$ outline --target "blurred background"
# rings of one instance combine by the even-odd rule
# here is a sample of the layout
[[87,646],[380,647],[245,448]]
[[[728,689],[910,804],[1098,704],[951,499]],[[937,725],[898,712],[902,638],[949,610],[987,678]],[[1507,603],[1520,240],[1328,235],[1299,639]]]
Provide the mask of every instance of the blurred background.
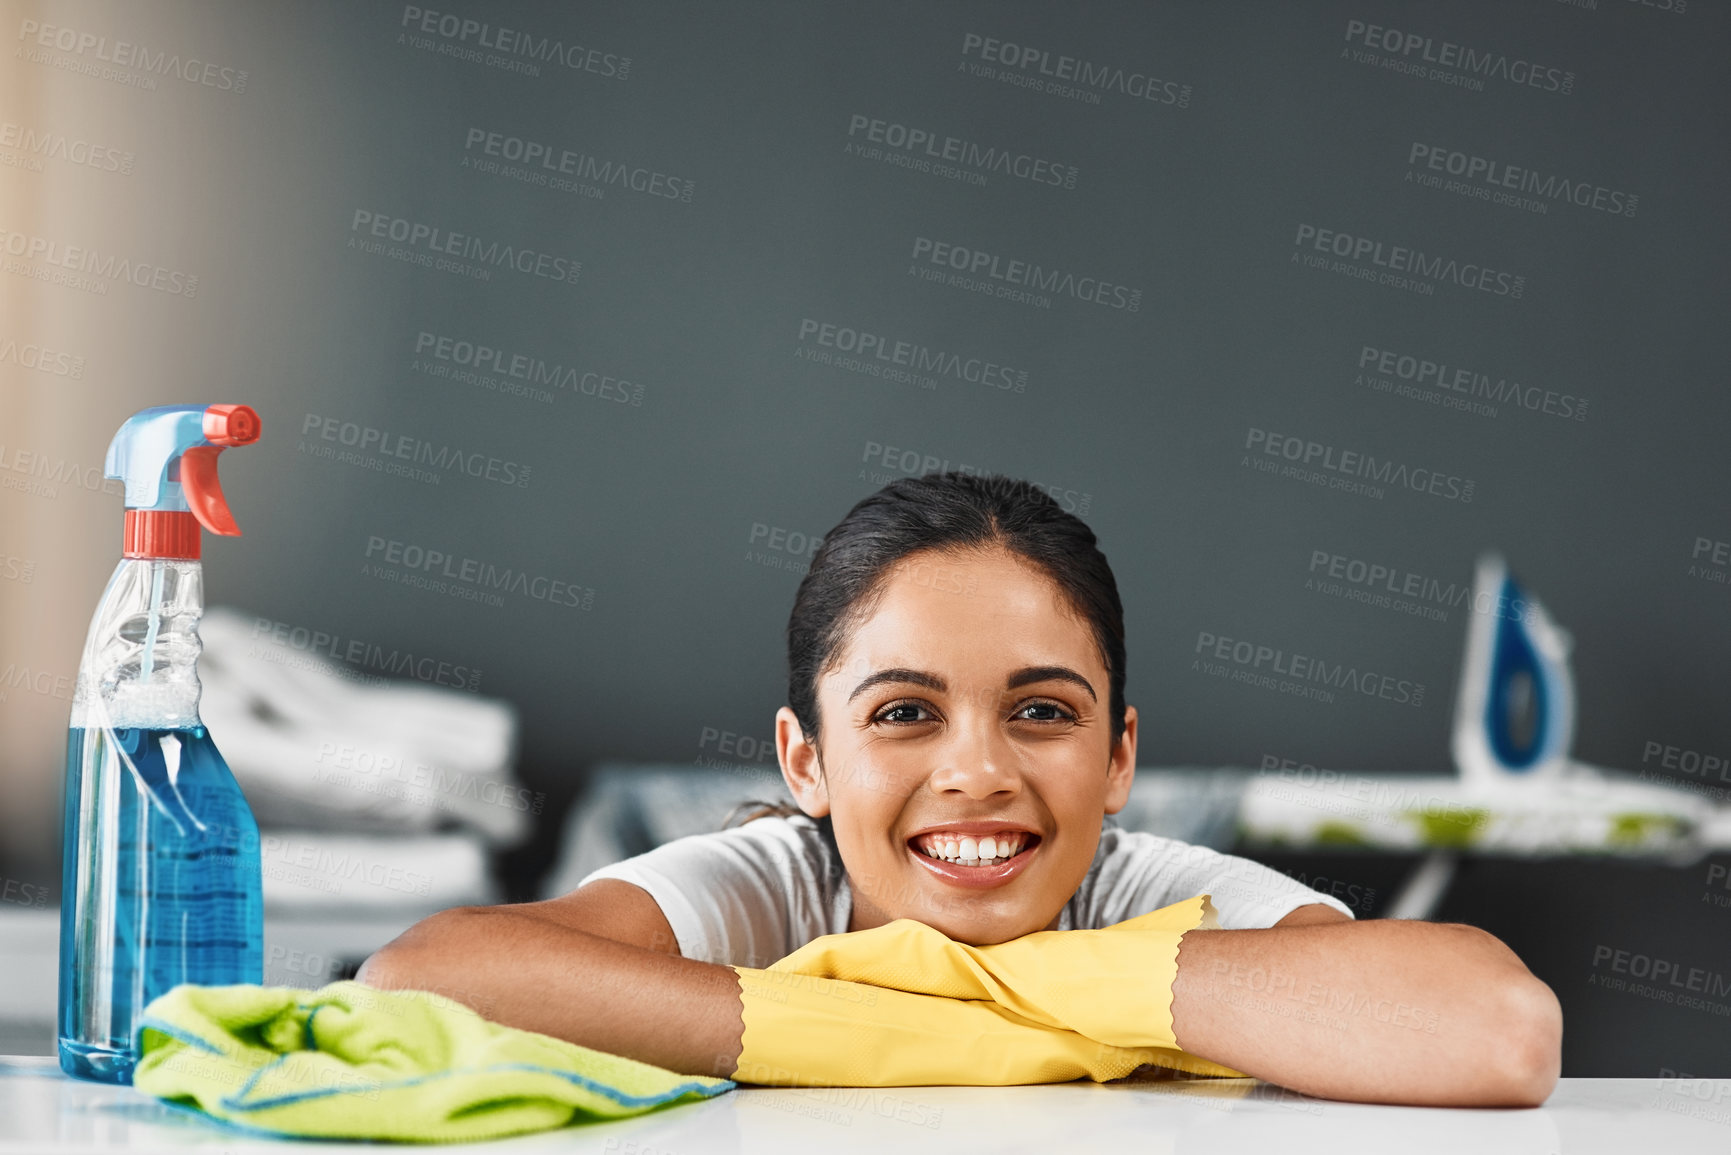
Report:
[[[264,826],[268,982],[322,985],[433,908],[558,894],[591,866],[718,823],[735,800],[783,797],[772,741],[792,595],[822,535],[858,500],[892,479],[947,467],[1029,478],[1092,526],[1115,570],[1128,619],[1128,699],[1142,714],[1136,825],[1255,856],[1377,917],[1425,859],[1424,850],[1252,837],[1238,806],[1259,779],[1452,775],[1448,738],[1478,553],[1496,548],[1575,639],[1576,756],[1714,809],[1731,786],[1727,361],[1727,15],[1696,2],[994,4],[169,2],[134,5],[0,0],[0,750],[0,971],[17,978],[0,1009],[0,1050],[51,1050],[65,732],[83,633],[120,550],[121,492],[101,475],[106,445],[124,418],[146,405],[244,401],[262,414],[264,438],[221,462],[241,538],[206,538],[205,716]],[[1731,857],[1701,843],[1656,853],[1463,854],[1425,912],[1501,935],[1563,999],[1566,1076],[1731,1076]],[[1218,639],[1318,657],[1407,687],[1396,694],[1299,695],[1236,679]]]

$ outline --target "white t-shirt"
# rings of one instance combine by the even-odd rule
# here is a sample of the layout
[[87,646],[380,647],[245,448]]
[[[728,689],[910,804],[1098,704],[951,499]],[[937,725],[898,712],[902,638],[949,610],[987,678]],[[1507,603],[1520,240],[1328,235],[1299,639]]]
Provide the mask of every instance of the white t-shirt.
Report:
[[[766,816],[726,830],[678,838],[645,853],[590,872],[578,885],[600,878],[620,879],[643,888],[656,901],[674,932],[682,956],[706,962],[764,968],[821,935],[847,932],[852,908],[852,887],[834,846],[815,819]],[[1124,831],[1109,814],[1103,818],[1099,848],[1086,876],[1059,916],[1058,930],[1102,928],[1203,893],[1210,894],[1222,929],[1270,927],[1296,907],[1319,902],[1353,916],[1346,904],[1256,862],[1146,832]]]

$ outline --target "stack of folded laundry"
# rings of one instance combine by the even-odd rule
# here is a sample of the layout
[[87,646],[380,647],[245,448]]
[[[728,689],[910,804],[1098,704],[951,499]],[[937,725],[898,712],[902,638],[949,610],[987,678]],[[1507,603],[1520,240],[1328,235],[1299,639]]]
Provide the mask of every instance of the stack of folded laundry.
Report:
[[332,657],[297,632],[226,607],[211,607],[200,622],[201,714],[243,790],[260,826],[266,909],[272,915],[310,909],[428,908],[496,900],[485,857],[488,848],[513,845],[527,836],[541,800],[514,776],[517,721],[511,704],[454,688],[378,677]]

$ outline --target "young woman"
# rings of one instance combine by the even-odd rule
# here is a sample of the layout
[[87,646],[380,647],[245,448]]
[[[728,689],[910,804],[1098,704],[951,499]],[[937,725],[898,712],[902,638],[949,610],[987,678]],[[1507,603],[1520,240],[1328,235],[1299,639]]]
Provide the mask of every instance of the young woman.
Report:
[[1136,764],[1137,711],[1124,703],[1125,653],[1121,606],[1112,573],[1088,527],[1031,484],[948,472],[894,482],[857,504],[824,541],[799,589],[788,628],[789,702],[775,716],[779,764],[798,807],[772,807],[736,828],[680,839],[590,874],[576,890],[553,901],[445,911],[422,922],[369,959],[359,977],[372,985],[440,990],[496,1020],[688,1073],[727,1074],[741,1049],[741,1000],[733,965],[764,967],[822,935],[867,930],[907,917],[974,946],[1006,942],[1034,931],[1102,928],[1201,893],[1211,894],[1221,928],[1184,933],[1171,1000],[1172,1029],[1184,1051],[1312,1095],[1365,1101],[1441,1105],[1537,1105],[1549,1095],[1560,1069],[1561,1012],[1555,996],[1496,938],[1469,925],[1355,920],[1344,905],[1249,860],[1121,828],[1109,818],[1126,804]]

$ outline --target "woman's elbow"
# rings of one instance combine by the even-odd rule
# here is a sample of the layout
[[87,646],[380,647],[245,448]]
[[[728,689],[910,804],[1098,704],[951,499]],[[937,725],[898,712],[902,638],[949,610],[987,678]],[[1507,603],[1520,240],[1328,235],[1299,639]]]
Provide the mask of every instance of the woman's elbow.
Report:
[[369,956],[356,972],[355,981],[377,989],[437,989],[437,971],[444,946],[448,947],[452,933],[460,925],[469,921],[483,908],[454,907],[423,919]]
[[1530,974],[1509,983],[1505,989],[1498,1033],[1500,1105],[1530,1107],[1541,1105],[1554,1090],[1560,1074],[1563,1018],[1559,1000],[1548,985]]
[[355,973],[354,981],[381,990],[401,989],[405,984],[398,981],[390,948],[387,946],[379,949],[365,959]]

